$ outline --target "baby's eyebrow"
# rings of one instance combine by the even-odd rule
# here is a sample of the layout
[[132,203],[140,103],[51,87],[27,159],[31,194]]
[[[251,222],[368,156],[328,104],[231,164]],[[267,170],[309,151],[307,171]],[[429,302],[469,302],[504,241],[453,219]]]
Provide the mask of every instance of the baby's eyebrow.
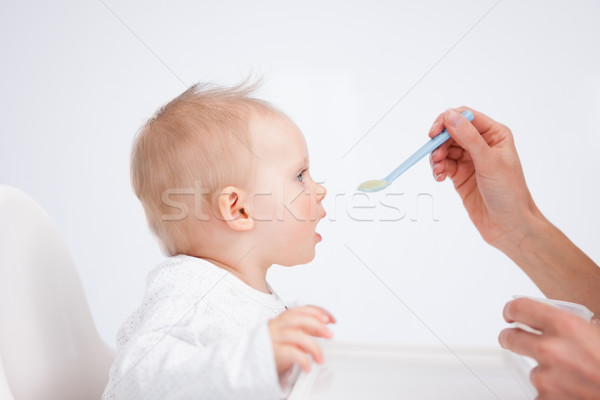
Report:
[[308,168],[308,159],[305,157],[301,163],[296,164],[296,166],[295,170],[299,172],[300,171]]

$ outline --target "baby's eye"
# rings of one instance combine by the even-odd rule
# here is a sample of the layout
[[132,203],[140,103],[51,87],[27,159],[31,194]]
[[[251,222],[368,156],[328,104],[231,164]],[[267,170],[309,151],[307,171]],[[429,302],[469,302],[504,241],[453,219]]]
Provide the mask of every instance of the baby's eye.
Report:
[[307,169],[303,170],[298,174],[296,178],[299,182],[303,182],[304,177],[304,173],[305,174],[307,170],[305,170]]

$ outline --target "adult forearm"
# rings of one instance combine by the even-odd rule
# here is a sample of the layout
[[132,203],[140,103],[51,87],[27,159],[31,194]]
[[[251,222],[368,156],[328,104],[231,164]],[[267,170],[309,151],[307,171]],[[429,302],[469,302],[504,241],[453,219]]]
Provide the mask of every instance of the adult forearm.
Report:
[[532,280],[547,297],[562,300],[583,304],[595,313],[597,319],[600,315],[600,268],[582,251],[574,244],[557,228],[541,215],[531,216],[530,221],[524,221],[528,230],[512,245],[503,250]]

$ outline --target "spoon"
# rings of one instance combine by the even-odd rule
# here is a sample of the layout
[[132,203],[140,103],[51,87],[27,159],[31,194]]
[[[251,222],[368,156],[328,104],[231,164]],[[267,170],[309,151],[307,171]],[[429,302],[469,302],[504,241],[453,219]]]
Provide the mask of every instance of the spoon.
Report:
[[[382,179],[369,180],[364,182],[358,186],[358,190],[365,192],[374,192],[382,190],[389,186],[397,178],[415,164],[421,159],[428,154],[439,147],[451,137],[445,128],[440,134],[430,140],[420,148],[412,155],[396,168],[388,175]],[[474,117],[473,111],[467,110],[461,114],[469,121],[472,121]]]

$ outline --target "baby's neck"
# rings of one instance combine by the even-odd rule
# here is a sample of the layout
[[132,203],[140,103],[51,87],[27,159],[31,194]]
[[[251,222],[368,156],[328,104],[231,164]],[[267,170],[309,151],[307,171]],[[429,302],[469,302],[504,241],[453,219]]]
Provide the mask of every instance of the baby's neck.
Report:
[[233,267],[222,262],[208,257],[200,257],[227,271],[235,276],[251,287],[265,293],[271,294],[266,279],[266,275],[269,267],[262,267],[258,265],[246,264]]

